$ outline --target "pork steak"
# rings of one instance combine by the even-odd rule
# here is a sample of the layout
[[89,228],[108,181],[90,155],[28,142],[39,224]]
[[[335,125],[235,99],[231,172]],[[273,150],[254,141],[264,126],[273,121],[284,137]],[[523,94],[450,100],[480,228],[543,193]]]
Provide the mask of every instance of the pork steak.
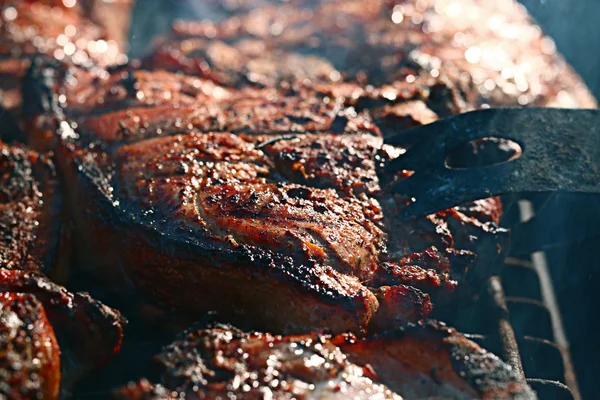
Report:
[[132,383],[116,392],[117,399],[139,399],[188,398],[192,399],[225,398],[315,398],[328,399],[347,398],[368,399],[372,398],[391,399],[536,399],[535,395],[524,382],[520,382],[510,367],[454,330],[434,321],[428,321],[385,332],[375,336],[359,339],[349,333],[336,336],[320,333],[309,333],[291,336],[278,336],[266,333],[241,331],[228,325],[216,324],[191,328],[154,358],[160,369],[160,384],[153,384],[145,380]]

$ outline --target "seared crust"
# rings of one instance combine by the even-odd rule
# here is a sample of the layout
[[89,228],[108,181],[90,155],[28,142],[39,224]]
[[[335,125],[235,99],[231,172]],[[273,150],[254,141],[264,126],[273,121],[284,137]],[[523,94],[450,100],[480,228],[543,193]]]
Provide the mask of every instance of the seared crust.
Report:
[[[300,331],[309,327],[317,328],[330,323],[334,330],[354,329],[365,326],[378,305],[374,296],[355,277],[339,273],[333,267],[308,259],[302,264],[289,255],[237,241],[229,234],[218,236],[199,223],[195,228],[183,212],[197,212],[194,202],[179,202],[178,197],[172,198],[172,204],[179,207],[191,204],[177,212],[180,218],[169,218],[170,229],[166,231],[160,229],[165,223],[165,216],[158,210],[131,219],[131,205],[123,204],[111,192],[109,183],[99,171],[96,163],[83,162],[80,176],[66,176],[69,180],[81,186],[81,192],[71,194],[74,206],[84,200],[89,207],[74,215],[81,226],[94,226],[84,232],[88,237],[82,243],[96,245],[83,248],[82,252],[93,252],[96,246],[115,250],[95,260],[97,266],[124,265],[124,270],[104,270],[103,278],[122,282],[124,271],[127,282],[146,290],[163,302],[196,315],[201,315],[214,308],[233,318],[238,311],[244,310],[256,325],[276,331]],[[178,232],[189,232],[190,228],[194,234],[173,235]],[[158,196],[161,202],[167,201],[170,197]],[[96,181],[91,184],[89,176],[94,176]],[[172,212],[173,208],[165,207],[164,211]],[[300,245],[299,251],[310,251]],[[179,195],[176,188],[172,193]],[[292,297],[298,300],[290,303]],[[119,275],[108,276],[111,272]]]
[[155,358],[161,369],[161,379],[166,387],[178,393],[185,393],[186,398],[203,399],[230,396],[249,398],[292,398],[309,398],[314,395],[320,398],[362,398],[402,399],[387,388],[373,380],[363,368],[347,362],[344,354],[323,335],[315,334],[282,337],[259,332],[245,333],[227,325],[220,325],[207,329],[192,329],[182,335],[179,340],[167,347]]
[[535,395],[525,383],[519,381],[509,366],[450,328],[438,322],[430,321],[424,323],[414,324],[359,340],[351,334],[332,336],[321,333],[310,333],[292,336],[279,336],[256,332],[246,333],[227,325],[217,324],[196,326],[183,333],[176,342],[166,347],[155,359],[160,368],[160,385],[153,385],[144,380],[119,390],[117,399],[157,398],[159,392],[199,399],[232,396],[248,398],[263,398],[271,394],[275,398],[287,398],[292,395],[297,398],[371,398],[377,395],[383,398],[496,399],[536,399]]

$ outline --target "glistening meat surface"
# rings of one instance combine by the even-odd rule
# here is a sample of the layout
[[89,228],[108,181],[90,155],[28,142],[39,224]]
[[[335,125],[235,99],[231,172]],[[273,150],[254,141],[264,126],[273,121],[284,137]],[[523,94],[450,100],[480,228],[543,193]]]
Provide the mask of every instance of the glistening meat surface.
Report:
[[[47,132],[47,124],[59,123],[58,136],[37,144],[56,149],[79,234],[82,265],[113,284],[121,282],[139,287],[161,302],[195,317],[213,309],[231,317],[239,312],[259,327],[277,332],[295,332],[327,326],[336,332],[383,328],[402,322],[419,320],[431,312],[430,294],[449,303],[458,298],[457,287],[467,294],[466,271],[475,262],[474,250],[498,256],[505,232],[497,227],[498,204],[483,209],[481,221],[457,209],[407,223],[394,218],[403,200],[391,197],[384,188],[396,177],[383,174],[385,164],[405,150],[384,145],[368,111],[359,113],[341,97],[325,96],[325,92],[337,93],[338,86],[257,89],[248,87],[233,91],[202,79],[160,71],[144,71],[129,67],[107,71],[61,70],[41,65],[37,75],[56,77],[55,110],[33,118],[32,133]],[[398,264],[395,272],[390,274],[385,262]],[[488,268],[478,267],[480,279],[490,273]],[[109,253],[98,251],[103,248],[115,249]],[[431,256],[419,256],[425,250]]]
[[266,333],[241,331],[228,325],[216,324],[191,328],[154,358],[160,369],[160,384],[153,384],[145,380],[130,384],[118,391],[115,397],[121,399],[154,399],[184,396],[191,399],[204,399],[221,397],[262,398],[379,399],[535,399],[534,395],[528,387],[517,379],[511,368],[452,329],[434,321],[407,326],[364,339],[345,334],[334,337],[317,332],[291,336],[279,336]]

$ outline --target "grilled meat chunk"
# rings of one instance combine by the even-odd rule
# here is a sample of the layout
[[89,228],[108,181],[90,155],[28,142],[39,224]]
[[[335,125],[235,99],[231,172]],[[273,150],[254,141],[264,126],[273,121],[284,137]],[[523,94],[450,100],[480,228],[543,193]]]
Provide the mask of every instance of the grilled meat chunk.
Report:
[[60,352],[53,329],[40,302],[33,295],[27,294],[3,292],[0,297],[0,394],[5,399],[31,399],[40,398],[54,399],[58,397],[60,385]]
[[66,392],[72,383],[94,367],[104,362],[117,352],[121,343],[123,319],[117,312],[93,300],[85,293],[72,294],[43,275],[65,279],[63,265],[66,261],[65,240],[61,224],[61,199],[53,165],[45,156],[19,146],[9,146],[0,141],[0,351],[0,393],[8,398],[36,398],[40,394],[45,398],[57,398],[59,386]]
[[339,335],[331,340],[347,355],[349,361],[361,365],[369,365],[382,382],[396,392],[409,399],[426,399],[430,398],[451,399],[536,399],[535,394],[526,384],[518,379],[512,368],[503,362],[496,356],[483,349],[460,334],[456,330],[436,321],[428,321],[416,324],[411,324],[364,339],[358,339],[351,335]]
[[168,393],[175,398],[184,394],[186,398],[197,399],[233,396],[247,398],[332,398],[481,399],[534,399],[535,395],[526,385],[517,379],[511,368],[455,331],[438,322],[426,322],[386,332],[374,337],[359,339],[350,334],[336,336],[320,333],[310,333],[292,336],[279,336],[255,332],[246,333],[228,325],[216,324],[207,327],[201,326],[190,329],[155,358],[159,366],[161,385],[153,385],[144,380],[121,389],[116,397],[122,399],[160,398],[160,393]]

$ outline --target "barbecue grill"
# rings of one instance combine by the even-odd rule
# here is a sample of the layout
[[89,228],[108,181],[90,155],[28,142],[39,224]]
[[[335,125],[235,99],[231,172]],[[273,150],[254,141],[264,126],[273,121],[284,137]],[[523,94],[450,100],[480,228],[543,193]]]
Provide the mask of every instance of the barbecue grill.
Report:
[[[540,399],[582,399],[566,333],[548,263],[546,251],[538,251],[528,256],[508,254],[501,274],[489,279],[479,301],[469,307],[457,319],[446,321],[484,347],[502,356],[538,394]],[[556,12],[565,11],[566,3],[542,1],[539,5],[534,1],[522,1],[536,17],[550,21],[544,28],[551,33],[556,33],[559,45],[569,43],[567,32],[573,31],[564,20],[556,21]],[[153,7],[143,9],[136,7],[138,25],[134,25],[132,54],[139,56],[147,45],[152,32],[162,32],[173,18],[166,12],[150,24],[145,24]],[[535,215],[536,202],[528,199],[512,199],[512,203],[506,206],[504,218],[507,226],[527,221]],[[591,59],[565,46],[563,51],[578,69],[592,71]],[[188,12],[199,12],[219,18],[214,8],[206,7],[191,9],[180,3],[171,3],[169,7],[156,4],[157,8],[185,15],[179,7],[183,7]],[[572,19],[586,17],[585,7],[568,10],[573,13]],[[584,71],[584,78],[593,83],[596,76],[591,73],[587,77]],[[580,38],[588,28],[583,24],[578,31]],[[519,240],[527,240],[522,235]]]
[[[562,315],[560,310],[556,287],[551,276],[548,254],[544,251],[539,251],[523,256],[527,238],[526,234],[512,236],[519,238],[520,244],[514,247],[504,261],[501,272],[487,279],[476,302],[464,306],[460,313],[437,315],[432,315],[463,333],[470,339],[499,356],[510,365],[520,379],[527,382],[537,393],[540,399],[582,399],[586,392],[580,389]],[[128,310],[120,309],[131,318],[123,349],[109,365],[77,384],[73,393],[74,397],[84,399],[105,398],[110,390],[124,383],[123,379],[142,377],[155,378],[156,374],[151,369],[151,358],[163,346],[171,341],[173,332],[156,333],[149,329],[145,318],[137,317],[138,310]],[[137,31],[145,24],[144,37],[150,37],[165,31],[166,23],[181,15],[181,9],[167,7],[160,0],[154,5],[139,0],[133,20]],[[526,222],[534,217],[539,208],[541,195],[528,197],[508,197],[503,199],[504,207],[503,226],[510,227]],[[103,283],[96,283],[92,277],[85,274],[72,277],[69,290],[87,290],[96,298],[106,302],[112,295],[112,289]],[[194,13],[219,19],[219,7],[207,6],[201,9],[193,8]],[[140,55],[139,49],[145,48],[146,43],[138,44],[134,36],[132,56]],[[155,321],[159,324],[164,311],[148,308],[141,312],[156,313]],[[150,18],[155,6],[165,12],[156,20]],[[255,146],[260,149],[286,137],[281,136]],[[137,82],[132,72],[128,75],[134,93]],[[178,332],[180,326],[172,328]],[[174,321],[167,316],[165,320]],[[151,307],[147,304],[141,307]]]

